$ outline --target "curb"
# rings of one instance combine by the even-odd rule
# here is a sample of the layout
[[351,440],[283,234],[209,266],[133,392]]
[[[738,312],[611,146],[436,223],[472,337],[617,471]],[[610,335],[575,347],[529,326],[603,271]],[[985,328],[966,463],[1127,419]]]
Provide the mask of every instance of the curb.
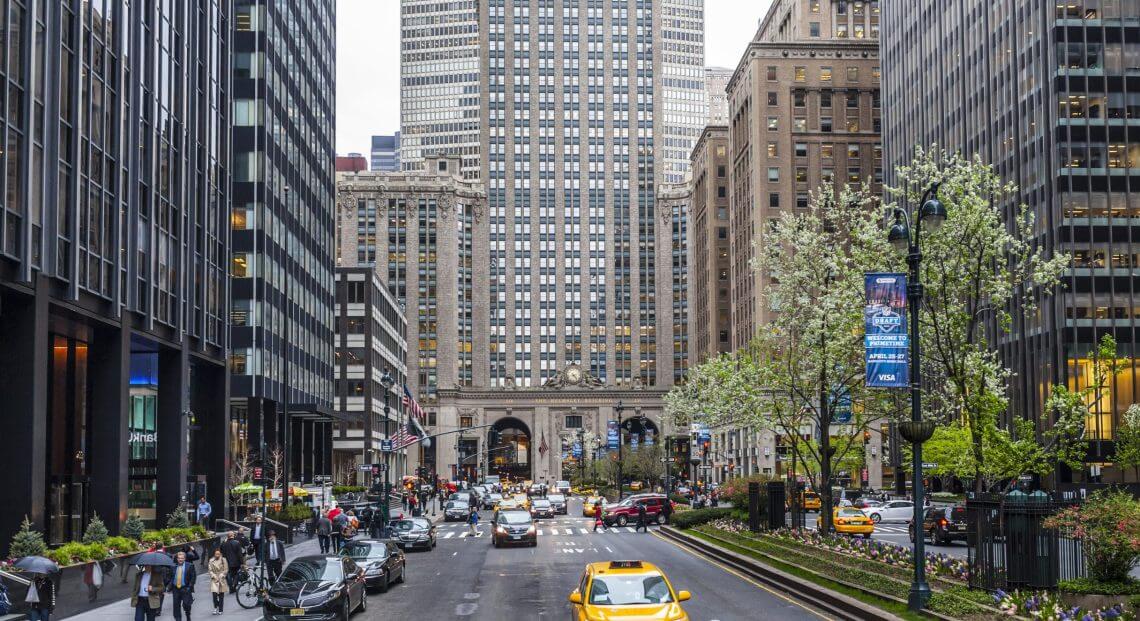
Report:
[[670,526],[663,526],[657,530],[662,535],[682,545],[727,564],[764,584],[844,621],[900,621],[899,617],[843,594],[839,593],[731,551],[724,549],[682,532]]

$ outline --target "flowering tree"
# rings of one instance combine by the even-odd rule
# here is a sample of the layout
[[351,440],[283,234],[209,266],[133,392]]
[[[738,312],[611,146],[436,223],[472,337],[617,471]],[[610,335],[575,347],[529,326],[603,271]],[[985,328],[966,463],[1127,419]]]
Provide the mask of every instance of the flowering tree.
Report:
[[1116,466],[1122,469],[1127,468],[1133,468],[1140,471],[1140,404],[1131,404],[1123,416],[1123,424],[1117,429],[1115,447],[1115,453],[1113,459]]
[[1047,528],[1058,528],[1070,531],[1073,536],[1082,540],[1085,556],[1090,577],[1096,580],[1108,582],[1126,582],[1130,571],[1140,560],[1140,505],[1128,492],[1121,490],[1108,489],[1095,492],[1080,506],[1068,508],[1044,521]]
[[[1017,187],[1002,181],[990,166],[956,153],[918,148],[910,164],[896,169],[899,186],[887,188],[889,198],[915,206],[931,183],[939,183],[938,197],[949,215],[939,230],[923,233],[921,277],[925,289],[919,324],[923,346],[922,370],[928,394],[923,406],[943,423],[957,422],[969,434],[975,490],[980,491],[992,472],[987,465],[987,440],[1001,442],[1004,434],[996,432],[998,416],[1006,410],[1010,371],[1001,363],[991,341],[993,327],[1008,332],[1016,317],[1033,317],[1038,296],[1051,294],[1070,259],[1065,253],[1050,257],[1033,239],[1033,218],[1028,208],[1020,204],[1009,219],[1003,207],[1015,199]],[[1030,427],[1019,425],[1003,437],[1036,444],[1038,439]]]

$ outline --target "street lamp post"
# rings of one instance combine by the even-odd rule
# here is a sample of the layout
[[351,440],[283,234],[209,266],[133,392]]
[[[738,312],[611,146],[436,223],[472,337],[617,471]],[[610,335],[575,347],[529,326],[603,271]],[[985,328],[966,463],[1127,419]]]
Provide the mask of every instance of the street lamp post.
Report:
[[390,419],[390,392],[396,382],[386,367],[380,380],[384,390],[384,415],[385,437],[388,450],[384,450],[384,467],[383,488],[381,500],[381,518],[386,535],[390,518],[390,481],[389,477],[391,448]]
[[907,291],[910,316],[910,366],[911,420],[899,423],[900,434],[913,445],[912,482],[914,503],[913,524],[917,525],[913,550],[914,578],[908,597],[908,608],[915,612],[924,608],[932,594],[925,578],[925,564],[924,541],[917,528],[923,521],[922,444],[932,436],[934,427],[932,422],[922,420],[919,326],[919,314],[923,291],[920,277],[922,224],[926,225],[933,233],[947,218],[946,209],[937,198],[939,183],[935,182],[925,192],[920,202],[921,206],[914,222],[914,235],[911,234],[912,217],[907,210],[900,207],[894,209],[894,223],[889,231],[888,240],[899,252],[906,252],[909,274]]
[[618,441],[617,485],[619,496],[618,498],[619,502],[623,499],[622,470],[623,449],[622,448],[623,443],[622,418],[624,407],[623,403],[620,399],[616,406]]

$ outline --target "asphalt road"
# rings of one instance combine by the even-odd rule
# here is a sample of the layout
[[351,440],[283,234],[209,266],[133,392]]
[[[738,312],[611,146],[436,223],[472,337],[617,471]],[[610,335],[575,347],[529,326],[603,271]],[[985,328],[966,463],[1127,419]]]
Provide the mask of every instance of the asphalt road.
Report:
[[[909,550],[913,545],[909,539],[908,526],[906,522],[894,523],[879,522],[875,528],[872,539],[885,542],[905,548]],[[928,539],[925,547],[926,553],[943,554],[950,557],[967,558],[967,547],[965,541],[954,541],[944,545],[933,545]],[[805,521],[808,529],[812,530],[816,529],[816,520],[819,513],[812,511],[807,513]],[[791,522],[790,515],[788,521],[789,526]]]
[[819,614],[664,539],[652,533],[634,533],[631,528],[616,528],[607,533],[592,533],[592,520],[581,517],[581,499],[573,498],[567,515],[553,520],[539,520],[539,542],[536,548],[491,548],[486,522],[480,524],[481,535],[471,539],[465,536],[466,526],[456,523],[438,525],[439,542],[435,551],[408,553],[406,583],[392,586],[388,593],[370,595],[368,613],[357,615],[357,619],[403,618],[496,620],[571,619],[567,596],[575,588],[586,563],[618,559],[647,560],[663,568],[677,590],[690,590],[694,598],[683,605],[693,621],[753,621],[761,619],[803,620],[824,618]]

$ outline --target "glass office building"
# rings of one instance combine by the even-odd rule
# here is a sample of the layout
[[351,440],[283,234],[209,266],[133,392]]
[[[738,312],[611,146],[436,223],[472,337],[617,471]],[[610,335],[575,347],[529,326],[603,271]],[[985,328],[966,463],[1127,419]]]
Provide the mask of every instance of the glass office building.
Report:
[[1019,196],[1004,207],[1010,214],[1018,202],[1027,204],[1036,218],[1032,241],[1051,252],[1069,253],[1073,260],[1056,295],[1041,296],[1035,313],[1015,312],[1013,325],[995,343],[1013,372],[1010,415],[1037,419],[1042,430],[1052,423],[1041,411],[1051,385],[1060,382],[1085,387],[1091,377],[1091,353],[1101,335],[1111,334],[1118,342],[1123,365],[1087,419],[1088,467],[1079,473],[1060,466],[1056,482],[1135,480],[1135,475],[1110,468],[1113,438],[1125,409],[1140,398],[1135,365],[1140,286],[1136,273],[1140,250],[1132,235],[1140,212],[1140,81],[1140,3],[1136,0],[1078,0],[1062,3],[1029,3],[1010,0],[957,2],[887,0],[883,2],[882,51],[885,150],[889,185],[893,167],[908,160],[914,146],[934,144],[980,156],[1006,180],[1019,186]]
[[9,450],[0,453],[0,469],[9,477],[0,491],[0,532],[13,533],[26,514],[44,533],[49,544],[78,539],[93,512],[115,533],[131,509],[146,518],[173,512],[181,499],[204,493],[219,507],[224,504],[225,444],[204,440],[224,436],[227,423],[226,394],[228,219],[230,160],[230,4],[216,0],[191,3],[59,0],[0,0],[0,174],[0,434]]

